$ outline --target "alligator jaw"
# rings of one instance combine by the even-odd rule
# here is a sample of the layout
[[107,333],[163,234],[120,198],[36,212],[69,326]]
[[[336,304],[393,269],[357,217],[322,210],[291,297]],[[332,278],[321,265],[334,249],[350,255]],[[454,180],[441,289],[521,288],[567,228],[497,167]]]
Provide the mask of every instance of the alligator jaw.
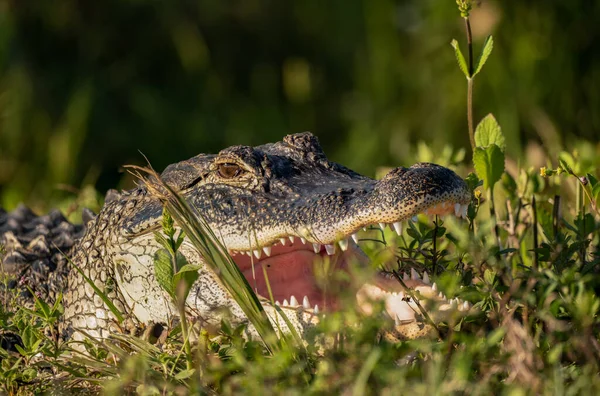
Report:
[[[257,294],[261,297],[265,306],[275,304],[288,309],[300,309],[310,314],[335,310],[339,307],[335,292],[324,293],[317,279],[317,269],[326,259],[334,264],[328,269],[347,271],[351,260],[363,265],[368,265],[368,258],[358,245],[358,231],[330,245],[312,242],[302,237],[289,236],[278,239],[268,246],[258,249],[242,251],[229,251],[233,259]],[[418,292],[420,296],[438,301],[438,308],[442,311],[448,310],[453,302],[436,292],[436,286],[429,283],[429,277],[425,272],[422,279],[413,269],[411,276],[405,275],[403,287],[391,274],[380,273],[372,280],[356,289],[357,303],[364,312],[371,313],[370,300],[384,300],[387,314],[398,324],[413,322],[418,311],[416,303],[412,300],[404,286],[413,291]],[[467,204],[449,201],[429,205],[423,212],[428,216],[437,215],[441,216],[453,214],[459,217],[466,217]],[[400,235],[405,222],[398,221],[389,225],[393,229]],[[378,227],[383,229],[388,225],[380,223],[375,225],[367,225],[359,228]],[[460,305],[459,310],[466,308]]]

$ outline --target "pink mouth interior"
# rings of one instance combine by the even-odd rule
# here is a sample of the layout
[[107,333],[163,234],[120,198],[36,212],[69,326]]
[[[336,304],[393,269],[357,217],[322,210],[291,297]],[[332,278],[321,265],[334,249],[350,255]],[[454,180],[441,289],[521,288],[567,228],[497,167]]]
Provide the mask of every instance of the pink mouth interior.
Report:
[[337,302],[334,294],[331,290],[324,291],[317,282],[314,271],[317,265],[322,265],[322,261],[328,259],[332,261],[331,269],[337,270],[346,268],[349,257],[355,256],[354,250],[358,247],[350,248],[345,252],[337,252],[332,256],[328,256],[323,248],[318,254],[314,252],[311,244],[303,244],[297,240],[294,244],[286,246],[278,245],[272,247],[270,258],[263,254],[260,259],[252,258],[245,254],[237,253],[232,256],[234,260],[256,293],[261,296],[270,299],[269,293],[263,270],[265,268],[274,301],[281,303],[285,300],[289,301],[292,295],[302,305],[304,296],[308,297],[311,309],[317,304],[320,310],[326,309],[330,310],[335,309]]

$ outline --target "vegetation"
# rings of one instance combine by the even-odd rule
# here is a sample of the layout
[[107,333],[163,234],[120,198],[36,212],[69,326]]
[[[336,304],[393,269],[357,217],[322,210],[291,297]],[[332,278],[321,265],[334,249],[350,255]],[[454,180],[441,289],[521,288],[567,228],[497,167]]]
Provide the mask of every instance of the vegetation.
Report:
[[[121,334],[103,342],[87,341],[87,356],[74,352],[69,344],[58,341],[53,327],[63,311],[59,300],[52,306],[38,299],[33,310],[17,306],[15,296],[9,296],[0,316],[2,334],[16,334],[22,341],[17,354],[7,351],[5,336],[0,351],[0,384],[8,394],[49,391],[123,391],[143,394],[230,393],[388,393],[443,394],[452,393],[487,394],[596,394],[600,389],[600,320],[599,275],[600,269],[599,148],[580,143],[568,151],[556,150],[540,168],[523,160],[515,165],[509,154],[515,136],[504,132],[492,114],[484,117],[475,128],[473,110],[468,110],[466,124],[473,125],[472,142],[473,162],[465,161],[465,151],[419,145],[417,159],[447,165],[466,175],[474,194],[467,219],[418,217],[399,237],[390,230],[370,229],[360,244],[372,259],[373,270],[395,261],[389,272],[427,271],[445,295],[470,302],[476,308],[469,316],[454,316],[436,325],[438,333],[429,339],[402,341],[381,335],[391,324],[379,315],[366,316],[356,311],[350,295],[340,312],[326,315],[318,330],[329,343],[301,345],[292,342],[274,340],[251,291],[234,295],[256,327],[263,326],[262,339],[248,341],[241,337],[243,329],[223,322],[217,334],[193,327],[186,317],[157,340],[150,333],[141,338]],[[179,302],[193,271],[177,251],[182,233],[174,230],[171,215],[211,264],[218,265],[227,280],[243,291],[245,280],[230,266],[232,261],[185,204],[159,186],[157,191],[168,204],[160,244],[165,248],[156,256],[156,269],[163,287]],[[454,41],[455,55],[471,89],[476,73],[479,81],[488,78],[484,66],[491,52],[494,39],[489,38],[482,46],[480,61],[474,59],[470,45],[466,58]],[[473,18],[471,0],[456,1],[464,21]],[[477,102],[467,88],[469,107]],[[190,342],[190,332],[198,334],[195,342]]]

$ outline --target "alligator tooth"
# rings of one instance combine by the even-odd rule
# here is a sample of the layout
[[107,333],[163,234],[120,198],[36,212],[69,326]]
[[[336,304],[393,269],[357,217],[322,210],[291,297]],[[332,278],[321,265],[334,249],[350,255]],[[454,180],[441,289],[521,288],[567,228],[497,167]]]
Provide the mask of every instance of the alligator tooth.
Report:
[[401,235],[402,233],[402,223],[400,222],[396,222],[392,224],[395,231],[398,235]]
[[434,282],[432,286],[432,289],[434,292],[438,290],[437,284]]
[[316,243],[313,243],[314,252],[317,254],[319,253],[321,249],[321,245]]
[[256,258],[259,259],[261,258],[261,251],[259,250],[254,250],[253,253]]
[[280,302],[277,300],[276,302],[275,300],[275,305],[280,306]]
[[460,203],[456,203],[454,206],[454,212],[456,217],[460,217],[461,212],[461,205]]
[[290,306],[293,307],[297,307],[299,305],[297,300],[293,294],[290,298]]
[[397,293],[398,296],[401,300],[405,298],[405,296],[404,292],[401,291]]
[[411,220],[414,222],[418,222],[418,216],[416,215],[414,216],[413,216]]
[[307,296],[304,296],[303,300],[303,304],[302,304],[305,309],[310,309],[311,307],[309,300]]
[[470,303],[467,301],[465,301],[462,305],[463,310],[467,310],[467,312],[470,308]]
[[335,251],[335,246],[333,245],[326,244],[325,247],[328,255],[334,255]]
[[352,240],[357,244],[358,244],[358,235],[355,233],[351,235]]
[[271,255],[271,247],[269,246],[265,247],[263,247],[263,250],[266,255],[270,257]]
[[282,304],[284,307],[289,305],[288,301],[286,300],[288,299],[284,299],[283,304]]
[[430,284],[430,281],[428,273],[425,271],[424,271],[423,275],[423,279],[422,277],[424,283],[429,284]]
[[339,241],[338,242],[338,243],[342,251],[346,251],[348,247],[348,241],[347,239],[343,239]]
[[385,223],[379,223],[379,228],[380,226],[381,230],[385,231],[386,225]]
[[302,237],[300,237],[300,239],[302,243],[302,244],[306,244],[306,239]]
[[410,279],[408,273],[406,272],[404,272],[403,276],[403,280],[405,281]]
[[414,269],[415,268],[411,268],[411,279],[415,280],[419,280],[421,279],[419,275]]
[[282,244],[284,247],[286,243],[286,239],[285,238],[281,238],[279,239],[281,244]]
[[315,315],[319,313],[319,310],[318,305],[315,305],[313,309],[313,312]]
[[468,204],[466,205],[462,205],[461,208],[461,217],[466,218],[467,218]]
[[288,238],[293,245],[294,242],[294,236],[289,236]]
[[439,298],[445,300],[446,300],[446,298],[442,292],[441,291],[438,295]]
[[252,257],[252,252],[250,251],[245,251],[244,253],[248,255],[250,257]]

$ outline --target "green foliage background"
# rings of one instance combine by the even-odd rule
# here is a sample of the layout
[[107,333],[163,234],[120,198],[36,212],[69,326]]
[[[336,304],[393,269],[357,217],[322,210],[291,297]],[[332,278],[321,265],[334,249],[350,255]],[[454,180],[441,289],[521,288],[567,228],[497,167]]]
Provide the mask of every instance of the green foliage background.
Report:
[[[384,0],[283,1],[279,0],[193,1],[126,0],[38,2],[17,0],[0,0],[0,205],[11,208],[21,201],[43,208],[70,193],[59,186],[95,185],[99,190],[128,186],[131,180],[118,171],[123,164],[144,162],[138,150],[144,153],[158,169],[201,152],[213,152],[233,144],[257,144],[278,140],[285,134],[309,130],[317,134],[330,157],[360,171],[373,174],[376,166],[410,164],[415,158],[414,144],[423,139],[438,151],[446,144],[467,148],[464,77],[457,68],[450,40],[457,37],[464,47],[464,27],[453,0],[388,1]],[[473,11],[471,21],[477,50],[488,34],[494,34],[495,50],[475,88],[475,120],[492,111],[504,129],[509,157],[520,158],[529,142],[539,142],[554,159],[563,145],[570,147],[576,138],[597,142],[600,129],[600,3],[581,0],[513,1],[489,1]]]

